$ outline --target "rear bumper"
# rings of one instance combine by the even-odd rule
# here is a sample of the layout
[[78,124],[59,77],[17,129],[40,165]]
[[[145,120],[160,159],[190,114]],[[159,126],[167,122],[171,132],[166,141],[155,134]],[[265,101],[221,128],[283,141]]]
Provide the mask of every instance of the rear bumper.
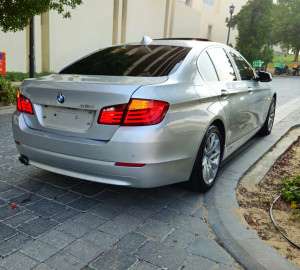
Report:
[[[198,149],[197,145],[202,141],[203,132],[179,133],[173,133],[166,128],[150,129],[144,127],[140,129],[134,128],[119,128],[110,141],[98,141],[58,135],[53,133],[49,133],[28,128],[21,113],[17,112],[13,116],[13,131],[15,140],[20,142],[20,145],[16,145],[19,153],[29,158],[29,164],[50,171],[61,174],[86,180],[110,184],[145,188],[161,186],[188,180],[191,172]],[[138,163],[142,163],[147,164],[143,167],[125,167],[115,166],[115,162]]]

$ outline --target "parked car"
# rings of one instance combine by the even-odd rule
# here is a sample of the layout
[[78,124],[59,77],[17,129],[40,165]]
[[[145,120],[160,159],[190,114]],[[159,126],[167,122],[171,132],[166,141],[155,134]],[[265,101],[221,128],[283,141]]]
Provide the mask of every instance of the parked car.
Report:
[[259,131],[266,135],[271,132],[275,115],[276,93],[267,82],[271,81],[271,74],[261,71],[257,76],[249,64],[236,50],[222,44],[203,40],[175,39],[153,40],[145,36],[141,43],[131,43],[105,48],[83,57],[52,75],[35,79],[28,79],[23,82],[18,93],[17,108],[12,121],[14,137],[22,164],[31,165],[60,174],[102,183],[145,188],[165,185],[186,181],[192,189],[208,190],[215,182],[221,161],[225,159]]

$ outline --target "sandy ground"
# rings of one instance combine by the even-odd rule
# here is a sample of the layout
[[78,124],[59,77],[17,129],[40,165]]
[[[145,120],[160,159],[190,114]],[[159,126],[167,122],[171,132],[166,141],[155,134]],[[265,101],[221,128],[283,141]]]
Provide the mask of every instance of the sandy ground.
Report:
[[[237,189],[237,197],[240,208],[238,211],[238,215],[243,215],[250,229],[256,231],[262,240],[267,244],[275,249],[285,258],[300,268],[300,249],[291,244],[277,231],[272,222],[269,213],[270,203],[279,195],[282,188],[278,183],[286,177],[300,175],[300,139],[282,156],[277,161],[259,184],[250,189],[249,186],[241,181]],[[300,245],[300,221],[288,221],[292,210],[289,205],[280,198],[274,206],[273,216],[277,224],[290,239],[297,244]]]

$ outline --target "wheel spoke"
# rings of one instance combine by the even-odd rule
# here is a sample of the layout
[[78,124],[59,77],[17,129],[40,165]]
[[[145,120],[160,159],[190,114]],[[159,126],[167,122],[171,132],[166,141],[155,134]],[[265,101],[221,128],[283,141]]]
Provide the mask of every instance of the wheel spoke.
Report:
[[210,157],[210,158],[212,161],[218,158],[219,158],[220,154],[220,151],[216,151],[212,153]]
[[211,164],[212,169],[215,170],[219,167],[218,166],[219,162],[217,161],[212,161]]
[[206,163],[203,167],[202,171],[204,180],[206,183],[208,180],[208,164]]

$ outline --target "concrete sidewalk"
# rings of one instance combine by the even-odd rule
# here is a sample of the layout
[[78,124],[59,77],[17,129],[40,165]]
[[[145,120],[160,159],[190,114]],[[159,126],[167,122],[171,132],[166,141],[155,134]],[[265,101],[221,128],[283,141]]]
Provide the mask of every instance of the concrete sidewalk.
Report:
[[[268,269],[299,269],[283,258],[272,248],[262,242],[257,234],[247,229],[240,219],[234,215],[233,207],[239,208],[236,197],[236,188],[240,179],[271,149],[275,146],[278,141],[294,127],[300,126],[300,97],[299,97],[277,108],[275,122],[272,133],[268,136],[264,137],[257,136],[252,139],[253,145],[245,147],[242,151],[226,164],[220,171],[217,182],[211,190],[205,194],[204,204],[208,214],[208,221],[213,231],[220,242],[233,257],[244,267],[249,270]],[[275,162],[293,142],[297,140],[300,134],[297,134],[287,140],[285,144],[275,151],[273,151],[273,161]],[[274,164],[269,162],[259,168],[259,174],[256,170],[256,177],[261,180],[271,167]]]

